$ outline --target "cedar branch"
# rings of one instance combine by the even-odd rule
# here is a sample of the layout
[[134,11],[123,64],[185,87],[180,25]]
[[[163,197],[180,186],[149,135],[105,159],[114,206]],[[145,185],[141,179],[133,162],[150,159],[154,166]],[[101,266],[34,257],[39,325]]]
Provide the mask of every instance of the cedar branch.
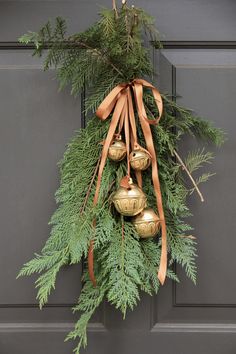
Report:
[[176,237],[182,238],[186,238],[194,240],[196,239],[196,237],[192,235],[179,235]]
[[84,211],[87,204],[88,199],[91,192],[92,187],[96,176],[98,171],[99,166],[101,158],[101,156],[100,156],[95,167],[93,175],[88,188],[83,204],[80,210],[81,215]]

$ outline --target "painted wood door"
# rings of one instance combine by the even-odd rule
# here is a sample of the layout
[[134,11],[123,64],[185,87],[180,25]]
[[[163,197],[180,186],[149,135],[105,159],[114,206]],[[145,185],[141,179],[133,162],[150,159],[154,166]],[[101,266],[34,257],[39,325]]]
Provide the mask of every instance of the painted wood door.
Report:
[[[198,272],[198,283],[195,287],[177,267],[177,272],[183,282],[179,285],[168,282],[156,298],[144,297],[135,312],[129,314],[127,320],[123,322],[120,315],[107,304],[103,305],[96,314],[89,328],[89,344],[86,354],[199,354],[236,354],[236,282],[234,274],[236,267],[235,249],[236,245],[235,190],[236,169],[235,164],[236,132],[235,106],[236,78],[236,5],[234,0],[141,0],[133,2],[143,7],[157,18],[157,25],[163,37],[164,49],[159,53],[155,53],[155,65],[160,74],[159,81],[162,91],[178,96],[178,102],[193,109],[198,114],[208,118],[226,130],[228,139],[223,149],[217,152],[217,157],[212,168],[217,174],[203,189],[206,201],[202,205],[195,196],[190,200],[195,216],[192,220],[199,245]],[[79,266],[64,269],[58,280],[56,293],[51,296],[49,303],[41,312],[37,307],[31,279],[14,280],[21,264],[41,249],[49,233],[48,220],[55,207],[53,195],[59,184],[57,162],[62,156],[66,144],[75,130],[81,127],[81,100],[72,98],[68,92],[58,93],[53,70],[46,73],[41,72],[41,62],[31,57],[31,49],[18,44],[16,39],[29,29],[36,30],[48,19],[59,15],[67,18],[70,32],[81,31],[96,19],[97,4],[110,6],[111,0],[79,0],[63,1],[13,0],[15,1],[0,1],[0,194],[0,285],[0,354],[70,354],[74,343],[63,343],[64,336],[71,329],[76,318],[72,316],[70,308],[77,298],[81,287]],[[193,141],[186,141],[182,150],[186,152]]]

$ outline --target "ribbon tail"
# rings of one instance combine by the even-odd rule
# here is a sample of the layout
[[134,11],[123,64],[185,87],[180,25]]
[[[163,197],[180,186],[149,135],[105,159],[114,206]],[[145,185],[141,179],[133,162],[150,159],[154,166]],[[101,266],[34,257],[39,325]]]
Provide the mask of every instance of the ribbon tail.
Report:
[[129,159],[130,147],[130,131],[128,111],[128,105],[127,100],[126,100],[124,108],[124,124],[125,138],[126,144],[127,162],[127,175],[130,179],[130,163]]
[[[158,173],[157,156],[156,158],[155,149],[153,143],[153,141],[151,141],[152,147],[151,145],[149,150],[153,157],[152,162],[152,176],[154,188],[156,194],[158,211],[161,222],[161,252],[160,263],[158,273],[158,278],[161,284],[163,285],[165,281],[167,270],[167,236],[165,219],[163,207],[161,190],[160,185]],[[149,125],[150,132],[151,134],[151,130]]]
[[[141,98],[140,105],[143,109],[141,110],[143,117],[149,124],[154,125],[158,124],[161,118],[163,110],[163,103],[161,95],[157,88],[145,80],[141,79],[135,79],[133,82],[133,87],[135,95],[136,98],[136,89],[140,90],[139,89],[140,86],[141,88],[141,96],[138,96]],[[154,97],[155,102],[159,112],[159,114],[157,118],[151,120],[147,118],[146,112],[144,108],[142,97],[143,95],[142,90],[143,92],[143,87],[147,87],[147,88],[151,89],[152,93]]]
[[[130,140],[132,151],[136,148],[138,147],[137,135],[137,131],[135,117],[133,106],[132,94],[131,93],[130,88],[128,88],[128,105],[129,119],[131,131],[130,138]],[[135,170],[135,175],[137,183],[140,188],[142,188],[142,175],[141,171]],[[128,162],[129,162],[130,165],[130,159]]]
[[161,284],[163,285],[165,281],[167,270],[167,237],[166,226],[165,221],[161,223],[162,235],[162,244],[161,253],[160,264],[158,272],[158,278]]
[[[162,201],[162,197],[161,192],[159,179],[158,174],[158,169],[154,145],[153,146],[153,141],[151,139],[149,151],[152,155],[153,156],[152,161],[152,178],[155,192],[157,200],[157,206],[159,215],[161,222],[161,252],[160,263],[158,273],[158,278],[161,284],[163,285],[165,281],[167,270],[167,236],[165,219]],[[149,128],[150,130],[150,125]],[[150,132],[151,134],[151,129]]]
[[167,268],[167,239],[166,226],[164,212],[163,208],[161,191],[159,179],[158,172],[157,158],[155,149],[151,130],[149,122],[146,117],[145,108],[143,104],[143,88],[141,83],[135,83],[133,87],[136,101],[138,114],[141,126],[145,140],[147,148],[152,157],[152,176],[153,184],[156,196],[158,213],[161,220],[161,231],[162,245],[160,263],[158,274],[158,278],[163,286],[166,276]]
[[88,270],[90,279],[94,287],[96,287],[96,280],[94,272],[94,240],[91,240],[88,252]]
[[94,199],[94,205],[96,205],[98,200],[99,193],[101,181],[103,170],[105,166],[106,160],[108,154],[108,150],[109,148],[117,127],[120,118],[125,105],[126,95],[122,94],[117,102],[111,121],[107,136],[104,143],[102,152],[100,165],[99,167],[97,184]]
[[[108,150],[116,130],[118,123],[123,112],[124,107],[126,100],[126,96],[125,94],[121,94],[120,98],[118,100],[112,117],[111,122],[106,139],[105,139],[101,156],[100,166],[99,166],[97,183],[93,202],[94,207],[96,205],[98,201],[101,182],[103,170],[105,166],[106,160],[108,154]],[[94,273],[94,240],[91,240],[90,243],[88,255],[88,269],[90,278],[94,286],[96,286],[96,281]],[[93,225],[95,229],[96,223],[95,219]]]

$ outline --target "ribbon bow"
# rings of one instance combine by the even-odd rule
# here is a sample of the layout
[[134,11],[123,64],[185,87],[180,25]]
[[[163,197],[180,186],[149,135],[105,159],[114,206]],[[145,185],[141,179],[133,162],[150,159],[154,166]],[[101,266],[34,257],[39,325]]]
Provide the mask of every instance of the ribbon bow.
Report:
[[[133,105],[132,92],[133,94],[136,108],[146,144],[147,150],[151,157],[152,173],[152,179],[156,197],[157,207],[160,219],[161,229],[161,235],[162,239],[160,264],[158,272],[158,278],[161,284],[165,282],[167,267],[167,245],[166,226],[164,212],[162,202],[162,198],[158,173],[158,169],[157,158],[152,136],[150,124],[158,124],[161,117],[163,109],[163,104],[161,96],[158,90],[151,84],[145,80],[141,79],[135,79],[131,82],[118,84],[106,97],[97,109],[96,116],[102,120],[106,120],[113,111],[113,113],[107,136],[104,142],[101,157],[98,173],[97,184],[93,204],[97,205],[103,170],[106,162],[109,147],[114,138],[117,127],[119,135],[124,125],[127,154],[127,176],[121,180],[121,185],[125,187],[127,186],[130,175],[129,150],[131,144],[132,149],[141,148],[137,140],[137,135],[135,118]],[[143,100],[143,87],[151,88],[160,116],[152,120],[148,120]],[[88,255],[88,266],[90,279],[96,287],[96,280],[94,275],[93,244],[93,239],[90,244]],[[141,187],[142,183],[141,171],[136,171],[136,178],[139,186]]]

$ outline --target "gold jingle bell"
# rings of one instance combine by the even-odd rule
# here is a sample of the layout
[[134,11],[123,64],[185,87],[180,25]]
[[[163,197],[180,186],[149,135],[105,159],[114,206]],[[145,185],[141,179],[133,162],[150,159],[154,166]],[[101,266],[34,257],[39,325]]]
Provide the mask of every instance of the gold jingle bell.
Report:
[[122,138],[116,138],[111,144],[108,151],[108,157],[112,160],[118,162],[122,160],[123,160],[126,155],[126,147],[125,143],[120,139]]
[[138,234],[141,238],[147,238],[154,237],[157,233],[159,229],[160,225],[160,221],[159,216],[155,213],[153,209],[149,208],[145,208],[142,212],[133,219],[133,223],[136,230]]
[[125,216],[134,216],[138,214],[145,208],[147,200],[146,196],[142,190],[141,188],[131,182],[130,183],[130,188],[128,189],[123,187],[119,187],[119,188],[114,194],[112,200],[115,207],[117,211],[121,214]]
[[140,171],[145,170],[149,167],[151,162],[151,158],[149,154],[144,150],[140,149],[136,149],[130,153],[130,163],[131,167],[135,170],[139,170]]

